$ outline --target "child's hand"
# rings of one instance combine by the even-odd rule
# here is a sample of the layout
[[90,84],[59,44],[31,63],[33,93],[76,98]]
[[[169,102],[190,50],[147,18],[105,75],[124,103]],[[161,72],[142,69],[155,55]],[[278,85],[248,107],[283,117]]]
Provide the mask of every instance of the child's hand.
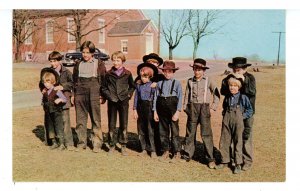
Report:
[[63,86],[59,85],[60,86],[56,86],[55,85],[54,90],[58,91],[58,90],[62,91],[63,90]]
[[159,121],[159,117],[157,113],[157,111],[155,111],[154,114],[154,119],[157,123]]
[[138,119],[138,115],[137,110],[133,110],[134,114],[133,112],[134,118],[136,121]]
[[137,84],[141,84],[142,81],[141,80],[137,80],[136,83]]
[[43,94],[47,92],[47,90],[48,89],[44,88],[41,93]]
[[100,104],[104,104],[106,101],[106,99],[104,97],[100,96]]
[[60,104],[58,103],[62,102],[64,101],[60,98],[56,98],[58,99],[54,100],[55,104]]
[[172,117],[172,120],[175,121],[177,121],[179,118],[179,112],[178,109]]
[[157,84],[156,82],[153,82],[150,87],[152,88],[156,88]]

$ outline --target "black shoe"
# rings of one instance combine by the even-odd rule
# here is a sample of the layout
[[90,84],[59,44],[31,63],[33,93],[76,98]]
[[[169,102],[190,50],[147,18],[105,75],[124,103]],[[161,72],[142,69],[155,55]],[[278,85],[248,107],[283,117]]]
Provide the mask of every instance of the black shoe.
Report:
[[182,155],[181,158],[182,159],[181,162],[189,162],[191,160],[190,157],[186,155]]

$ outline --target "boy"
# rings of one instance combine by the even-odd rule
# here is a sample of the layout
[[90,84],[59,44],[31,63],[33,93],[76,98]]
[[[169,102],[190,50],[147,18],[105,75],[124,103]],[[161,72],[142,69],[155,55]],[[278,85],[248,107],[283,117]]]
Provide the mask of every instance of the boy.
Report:
[[[144,63],[148,63],[154,65],[157,69],[158,71],[156,75],[155,73],[151,80],[152,82],[151,86],[152,88],[156,88],[157,82],[165,79],[165,77],[163,73],[159,68],[163,63],[163,60],[158,54],[154,53],[149,53],[151,54],[144,55],[143,58],[142,57]],[[159,137],[159,133],[158,122],[155,122],[154,120],[154,134],[156,150],[159,151],[161,150],[160,142]],[[140,69],[141,69],[142,64],[141,64],[137,66],[137,72],[138,76],[136,77],[135,82],[137,84],[141,83]]]
[[[62,112],[63,105],[68,101],[62,92],[62,91],[58,90],[54,90],[54,86],[58,84],[59,78],[58,74],[52,69],[50,68],[44,68],[41,72],[42,78],[42,82],[44,86],[43,90],[42,91],[43,96],[42,100],[43,108],[45,112],[45,118],[44,118],[46,133],[48,132],[49,137],[52,142],[52,147],[51,145],[50,149],[54,149],[58,148],[59,150],[63,150],[65,149],[64,142],[63,121]],[[55,136],[58,140],[58,144],[57,142]]]
[[[215,169],[220,169],[224,168],[224,165],[229,163],[232,158],[235,165],[233,173],[237,174],[241,172],[241,166],[243,162],[242,150],[243,148],[243,137],[244,125],[243,120],[250,118],[253,114],[253,110],[250,102],[247,96],[243,94],[239,91],[242,86],[244,79],[243,75],[236,74],[234,75],[230,75],[228,80],[228,84],[230,93],[224,98],[223,105],[223,113],[222,128],[220,142],[220,150],[222,158],[221,164],[217,165]],[[230,146],[233,145],[233,148]]]
[[157,85],[155,94],[154,99],[153,109],[154,113],[154,120],[159,122],[159,131],[160,137],[161,147],[163,154],[161,157],[161,160],[169,160],[170,144],[169,135],[171,131],[171,139],[173,159],[179,159],[180,157],[181,144],[179,138],[179,124],[178,126],[179,119],[179,115],[181,111],[182,107],[182,89],[181,85],[179,81],[173,78],[175,71],[179,69],[179,68],[175,66],[175,62],[167,60],[163,64],[162,70],[165,76],[165,80],[159,81]]
[[[245,94],[249,99],[253,110],[253,114],[255,113],[255,109],[256,89],[256,82],[255,77],[251,74],[247,72],[247,67],[252,65],[248,63],[247,64],[247,59],[243,57],[236,57],[232,59],[232,63],[229,63],[227,67],[232,68],[234,74],[236,73],[244,76],[245,80],[244,79],[244,84],[241,90],[240,90],[242,94]],[[253,160],[253,139],[252,137],[254,117],[253,116],[249,118],[244,120],[243,144],[243,165],[242,170],[247,171],[245,170],[249,170],[252,166]],[[226,77],[222,82],[221,91],[221,95],[225,96],[229,94],[229,90],[228,86],[227,81],[230,78]]]
[[[182,157],[188,162],[192,157],[194,153],[195,148],[197,125],[200,124],[201,130],[201,136],[203,141],[207,156],[208,162],[208,167],[211,169],[215,168],[215,160],[213,154],[213,135],[211,126],[210,113],[210,108],[214,111],[216,110],[218,103],[220,99],[220,95],[215,83],[210,80],[205,74],[206,69],[210,69],[206,65],[206,61],[200,58],[196,58],[193,65],[194,77],[190,78],[187,83],[186,88],[184,99],[183,108],[188,116],[186,128],[186,133],[184,149],[185,154]],[[212,105],[210,106],[211,99],[212,95],[213,97]]]
[[103,61],[99,59],[94,58],[95,49],[95,45],[90,41],[86,41],[81,45],[80,50],[82,54],[82,60],[76,63],[73,70],[74,90],[75,99],[76,121],[76,130],[78,137],[78,142],[76,151],[79,151],[79,149],[86,149],[87,145],[87,120],[89,114],[91,121],[93,134],[91,138],[93,146],[93,152],[97,153],[101,151],[101,149],[103,142],[103,137],[101,127],[100,103],[104,103],[100,93],[100,89],[103,77],[104,77],[106,69]]
[[139,156],[147,156],[147,151],[150,152],[152,158],[157,158],[156,152],[154,136],[154,122],[152,109],[153,105],[153,100],[155,89],[151,87],[152,82],[150,81],[152,77],[156,75],[158,71],[155,65],[147,63],[143,63],[139,65],[141,67],[140,72],[141,79],[142,83],[141,84],[137,84],[135,93],[133,109],[134,113],[134,119],[137,119],[137,123],[138,133],[142,151]]
[[108,100],[108,119],[109,137],[108,135],[109,141],[109,153],[112,153],[115,148],[116,142],[115,144],[114,138],[116,127],[117,113],[119,114],[119,118],[120,126],[118,132],[118,140],[121,145],[121,152],[123,156],[127,156],[128,154],[126,150],[127,138],[128,114],[129,105],[129,101],[132,96],[135,89],[133,78],[131,72],[124,67],[124,64],[126,60],[125,55],[121,51],[117,51],[112,54],[111,59],[113,63],[113,67],[106,73],[104,83],[102,87],[102,93],[104,97]]
[[[54,87],[54,90],[58,90],[62,91],[67,99],[67,103],[63,106],[62,116],[63,115],[64,136],[65,140],[65,145],[69,151],[73,151],[75,149],[74,146],[73,137],[71,128],[70,123],[70,115],[71,99],[73,86],[73,82],[72,73],[61,64],[61,61],[63,57],[59,52],[55,51],[54,51],[49,54],[48,59],[51,65],[50,69],[51,68],[54,69],[60,77],[60,81],[59,85]],[[40,90],[44,89],[44,85],[40,81]]]

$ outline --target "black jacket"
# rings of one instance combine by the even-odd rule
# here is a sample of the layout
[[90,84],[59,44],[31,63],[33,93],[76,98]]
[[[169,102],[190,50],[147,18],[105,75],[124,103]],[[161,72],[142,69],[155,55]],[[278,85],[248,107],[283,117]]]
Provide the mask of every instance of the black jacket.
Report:
[[134,81],[133,80],[132,73],[128,70],[124,68],[124,70],[119,77],[114,72],[114,68],[113,68],[107,72],[103,81],[101,89],[102,96],[106,98],[108,100],[114,102],[122,101],[126,99],[130,99],[132,96],[135,89]]
[[[255,77],[251,74],[247,72],[244,75],[245,79],[241,89],[240,90],[241,94],[245,94],[249,99],[253,110],[253,115],[255,111],[256,89],[256,84]],[[226,95],[230,95],[229,87],[227,82],[230,77],[230,75],[229,75],[222,80],[221,90],[221,95],[228,96]]]

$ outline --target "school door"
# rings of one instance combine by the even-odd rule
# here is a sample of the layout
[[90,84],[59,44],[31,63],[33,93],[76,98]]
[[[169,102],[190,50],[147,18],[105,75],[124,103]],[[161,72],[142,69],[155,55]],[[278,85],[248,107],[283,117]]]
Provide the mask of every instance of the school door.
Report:
[[153,33],[146,33],[146,50],[145,54],[153,53]]

